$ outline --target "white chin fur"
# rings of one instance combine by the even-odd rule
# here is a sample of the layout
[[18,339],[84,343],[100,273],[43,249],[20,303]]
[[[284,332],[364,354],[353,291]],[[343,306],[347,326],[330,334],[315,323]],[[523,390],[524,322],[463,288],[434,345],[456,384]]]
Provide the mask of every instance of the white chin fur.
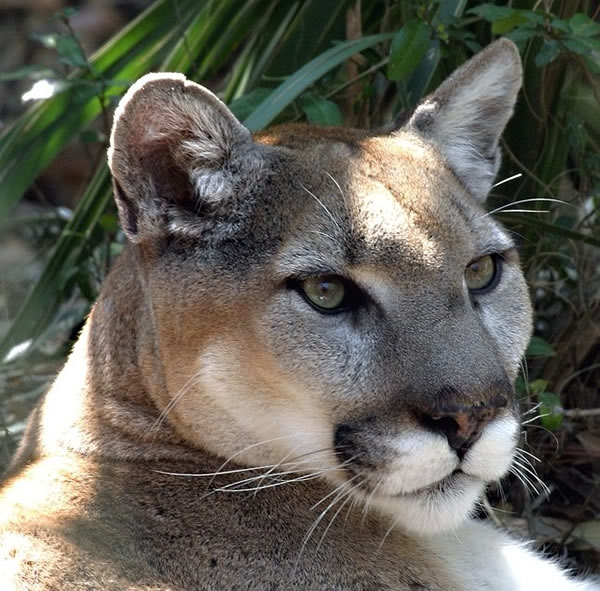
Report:
[[452,477],[452,484],[443,491],[434,490],[405,495],[391,496],[370,496],[365,493],[365,500],[370,506],[378,508],[391,517],[395,522],[397,526],[408,531],[423,534],[429,534],[447,531],[454,529],[464,522],[470,515],[476,503],[484,491],[485,483],[480,480],[464,474],[459,474]]
[[[397,451],[398,460],[390,463],[389,473],[382,479],[380,474],[375,494],[364,494],[366,504],[382,510],[392,518],[398,526],[408,531],[427,534],[455,529],[468,518],[488,483],[500,479],[511,468],[519,425],[514,415],[507,414],[498,418],[487,426],[479,439],[460,462],[443,438],[425,432],[412,434],[396,441],[389,447]],[[444,481],[434,484],[444,475],[448,475]],[[414,446],[409,449],[408,442]],[[454,472],[458,468],[460,473]]]

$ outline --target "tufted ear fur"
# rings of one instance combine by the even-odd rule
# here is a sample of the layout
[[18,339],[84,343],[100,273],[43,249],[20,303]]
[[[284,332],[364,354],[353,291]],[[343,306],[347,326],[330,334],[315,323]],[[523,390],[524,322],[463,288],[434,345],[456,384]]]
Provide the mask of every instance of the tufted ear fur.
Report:
[[500,165],[499,138],[512,114],[518,92],[522,82],[522,67],[517,48],[510,40],[500,39],[490,45],[459,68],[431,95],[418,105],[407,125],[422,136],[436,144],[459,179],[472,194],[482,200],[486,198]]
[[140,243],[164,234],[172,208],[195,215],[222,206],[235,192],[244,168],[250,166],[255,146],[248,130],[242,126],[224,104],[208,90],[188,80],[182,74],[149,74],[138,80],[123,97],[116,111],[108,157],[114,181],[115,196],[123,229],[131,242]]

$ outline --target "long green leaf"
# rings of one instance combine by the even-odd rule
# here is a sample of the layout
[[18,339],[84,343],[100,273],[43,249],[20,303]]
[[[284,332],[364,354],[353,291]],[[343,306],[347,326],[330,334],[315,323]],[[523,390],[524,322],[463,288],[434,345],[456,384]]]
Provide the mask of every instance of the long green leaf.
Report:
[[302,67],[277,88],[273,92],[243,123],[251,131],[256,131],[265,127],[287,106],[307,88],[325,74],[338,66],[353,55],[377,44],[391,39],[394,35],[385,33],[366,37],[357,40],[342,42],[318,56]]
[[[239,3],[234,2],[235,10],[233,14],[227,14],[217,27],[219,34],[215,42],[209,46],[198,68],[198,76],[202,78],[216,71],[226,57],[230,58],[240,44],[253,33],[259,32],[255,28],[262,25],[260,16],[268,11],[270,2],[262,0],[258,1],[246,0],[240,7]],[[214,16],[210,18],[214,20]]]
[[[104,91],[105,104],[99,100],[99,88],[93,87],[94,81],[89,72],[82,70],[69,80],[70,86],[64,91],[47,100],[38,102],[0,136],[0,218],[7,214],[35,178],[52,160],[65,145],[106,107],[109,98],[122,93],[123,86],[109,82],[116,79],[128,82],[149,70],[163,54],[165,45],[178,39],[176,32],[177,16],[173,13],[171,0],[159,0],[126,28],[123,32],[97,52],[90,60],[91,68],[96,72],[97,84],[106,79]],[[179,0],[180,12],[186,19],[189,12],[197,4],[190,0]]]
[[[261,52],[254,67],[248,77],[248,86],[251,90],[265,71],[269,63],[273,60],[276,53],[276,49],[289,30],[289,26],[300,9],[300,2],[290,2],[286,13],[280,16],[277,22],[273,23],[271,29],[263,38],[265,42],[264,47],[261,48]],[[240,91],[246,89],[236,89],[235,99],[241,95]]]
[[[416,104],[420,98],[424,96],[431,84],[435,72],[438,67],[441,57],[439,39],[433,39],[430,43],[424,58],[411,77],[408,85],[410,92],[411,104]],[[460,17],[464,12],[467,2],[466,0],[441,0],[432,24],[435,28],[439,25],[449,26],[453,19]]]
[[231,0],[226,0],[220,3],[210,2],[197,7],[190,22],[179,28],[178,40],[164,60],[161,69],[181,72],[185,72],[198,57],[202,51],[208,51],[209,46],[214,42],[219,30],[228,19],[232,17],[234,7]]
[[103,162],[98,168],[73,216],[64,229],[41,276],[19,311],[8,332],[0,342],[0,363],[8,357],[13,357],[15,351],[19,351],[19,355],[26,353],[38,336],[43,332],[57,309],[67,276],[75,264],[91,233],[111,199],[112,193],[108,166]]
[[551,234],[591,245],[596,247],[600,247],[600,238],[573,230],[554,224],[542,221],[535,217],[516,214],[505,213],[496,215],[502,221],[514,226],[519,225],[529,227],[535,229],[540,233]]
[[422,60],[428,48],[430,40],[430,30],[425,22],[418,20],[413,20],[402,27],[402,29],[395,35],[391,45],[389,59],[387,67],[387,75],[388,79],[396,81],[405,79],[412,73]]

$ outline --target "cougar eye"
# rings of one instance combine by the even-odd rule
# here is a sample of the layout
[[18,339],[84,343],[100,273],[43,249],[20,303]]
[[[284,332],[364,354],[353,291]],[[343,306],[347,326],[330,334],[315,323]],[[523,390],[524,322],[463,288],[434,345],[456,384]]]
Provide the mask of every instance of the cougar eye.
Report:
[[500,276],[500,260],[498,256],[494,254],[490,254],[481,257],[473,261],[466,267],[464,276],[467,287],[473,293],[484,293],[493,289],[498,283]]
[[299,293],[308,304],[317,311],[324,314],[335,314],[353,311],[367,307],[371,302],[368,293],[364,292],[358,285],[351,280],[337,275],[329,274],[315,275],[305,278],[290,277],[286,282],[287,287]]
[[346,282],[341,278],[333,276],[321,276],[314,277],[301,281],[299,285],[305,296],[310,303],[319,309],[327,311],[333,311],[340,308],[345,301],[347,293]]

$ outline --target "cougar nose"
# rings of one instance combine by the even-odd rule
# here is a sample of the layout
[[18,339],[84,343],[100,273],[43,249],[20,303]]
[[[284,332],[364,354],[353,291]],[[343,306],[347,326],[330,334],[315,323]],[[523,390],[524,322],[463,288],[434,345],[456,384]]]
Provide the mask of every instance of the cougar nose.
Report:
[[450,446],[455,450],[458,456],[462,459],[468,450],[480,438],[483,428],[497,415],[499,410],[507,405],[507,398],[495,399],[493,406],[482,403],[472,406],[461,406],[441,407],[425,412],[418,413],[418,417],[421,424],[432,431],[440,433],[446,437]]

